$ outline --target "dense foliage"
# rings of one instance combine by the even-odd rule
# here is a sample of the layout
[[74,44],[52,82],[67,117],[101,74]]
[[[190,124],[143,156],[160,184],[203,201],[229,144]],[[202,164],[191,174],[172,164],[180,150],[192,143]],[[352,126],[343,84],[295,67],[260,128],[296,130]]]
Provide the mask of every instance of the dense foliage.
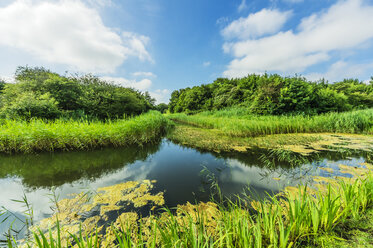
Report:
[[1,105],[0,114],[4,117],[14,119],[18,118],[27,120],[32,118],[55,119],[61,117],[76,118],[85,117],[103,119],[117,118],[125,115],[130,116],[140,114],[154,108],[154,99],[151,98],[148,93],[143,94],[133,89],[123,87],[106,82],[99,78],[91,75],[77,76],[68,77],[59,75],[43,68],[39,68],[19,67],[15,74],[16,84],[0,84],[1,100]]
[[348,79],[333,84],[329,84],[322,80],[315,82],[311,82],[302,77],[282,77],[276,74],[272,75],[267,74],[261,75],[253,74],[243,78],[228,79],[226,78],[219,78],[210,84],[177,90],[172,93],[169,105],[169,110],[171,113],[182,112],[193,113],[208,110],[217,110],[234,106],[240,106],[248,108],[252,114],[269,114],[276,115],[290,113],[297,113],[316,114],[334,111],[338,112],[356,109],[373,108],[373,79],[367,84],[358,80]]
[[168,105],[164,103],[162,103],[158,104],[155,108],[157,110],[162,113],[166,113],[166,112],[168,109]]

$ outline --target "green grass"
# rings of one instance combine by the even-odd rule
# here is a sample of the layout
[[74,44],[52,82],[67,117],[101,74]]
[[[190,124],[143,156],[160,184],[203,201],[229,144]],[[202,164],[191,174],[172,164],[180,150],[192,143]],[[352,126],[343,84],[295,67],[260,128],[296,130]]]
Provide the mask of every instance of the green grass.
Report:
[[[281,196],[273,196],[256,204],[255,211],[248,207],[246,199],[234,202],[229,202],[223,205],[218,205],[217,212],[212,212],[208,209],[199,208],[194,212],[183,212],[177,215],[167,210],[163,214],[149,218],[146,226],[141,220],[132,226],[124,223],[119,227],[113,227],[116,247],[258,247],[306,247],[322,246],[326,247],[336,242],[348,244],[359,247],[361,241],[365,248],[372,244],[370,229],[362,230],[353,237],[346,236],[345,232],[349,232],[348,226],[363,219],[365,214],[370,213],[373,206],[373,178],[371,174],[366,178],[357,180],[353,182],[337,181],[332,188],[329,184],[323,190],[307,192],[311,189],[301,185],[296,193],[286,193]],[[35,233],[32,243],[37,247],[62,247],[59,233],[60,227],[57,227],[57,236],[50,233]],[[96,233],[88,234],[81,230],[80,234],[72,236],[72,245],[79,247],[99,247],[102,240],[98,238]]]
[[31,122],[11,120],[1,120],[0,125],[0,152],[7,153],[28,153],[44,151],[52,152],[56,151],[87,150],[110,146],[115,147],[133,145],[140,145],[158,140],[171,126],[170,122],[162,115],[158,112],[152,110],[151,112],[126,120],[118,120],[105,122],[97,121],[90,122],[86,121],[58,120],[45,122],[41,120],[31,120]]
[[232,137],[254,137],[264,135],[295,133],[315,133],[328,132],[351,133],[356,133],[373,134],[373,109],[361,110],[339,113],[331,113],[315,116],[306,116],[302,115],[292,116],[262,116],[250,115],[245,109],[239,108],[235,108],[218,111],[213,111],[203,112],[195,115],[177,114],[171,114],[166,117],[178,122],[203,128],[220,130]]

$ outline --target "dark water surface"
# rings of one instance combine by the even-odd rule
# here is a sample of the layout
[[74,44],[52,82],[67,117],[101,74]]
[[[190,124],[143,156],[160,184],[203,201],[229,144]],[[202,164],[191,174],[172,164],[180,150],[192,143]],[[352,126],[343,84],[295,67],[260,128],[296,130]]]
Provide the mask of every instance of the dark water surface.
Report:
[[[189,202],[204,201],[210,200],[211,194],[211,182],[217,182],[225,196],[232,196],[246,191],[256,197],[262,197],[268,193],[276,193],[287,185],[293,185],[311,180],[309,176],[316,175],[328,176],[328,172],[319,169],[326,166],[337,169],[339,164],[344,164],[356,166],[366,161],[364,154],[327,153],[319,154],[315,157],[299,163],[294,167],[287,161],[280,162],[269,155],[264,151],[254,151],[248,154],[214,154],[180,146],[164,139],[160,144],[145,146],[141,148],[111,148],[94,151],[55,153],[46,153],[34,155],[0,155],[0,206],[10,211],[14,216],[1,224],[2,218],[0,215],[0,239],[4,238],[3,234],[15,218],[24,219],[26,210],[23,204],[11,199],[21,200],[24,194],[33,207],[35,221],[51,216],[52,212],[50,208],[53,204],[49,198],[53,188],[60,199],[67,198],[69,194],[87,191],[128,181],[148,179],[158,181],[155,185],[155,192],[164,191],[165,200],[168,207],[174,207],[178,204]],[[269,167],[267,161],[274,161]],[[13,224],[17,229],[17,220]]]

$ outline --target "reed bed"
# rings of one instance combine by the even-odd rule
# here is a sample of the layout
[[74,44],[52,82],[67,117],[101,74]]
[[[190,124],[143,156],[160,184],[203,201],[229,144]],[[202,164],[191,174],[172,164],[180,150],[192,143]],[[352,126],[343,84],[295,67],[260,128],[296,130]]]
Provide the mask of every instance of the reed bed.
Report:
[[331,113],[313,116],[302,115],[288,116],[263,116],[251,115],[244,109],[235,108],[231,109],[212,112],[203,112],[195,115],[177,114],[171,114],[167,117],[175,121],[203,128],[220,130],[232,137],[251,137],[274,134],[299,133],[315,133],[328,132],[351,133],[358,133],[373,134],[373,109],[360,110],[340,113]]
[[51,152],[56,151],[87,150],[110,146],[114,147],[134,145],[140,145],[158,140],[171,126],[170,122],[158,112],[152,110],[151,112],[129,119],[103,122],[101,121],[84,121],[62,120],[49,121],[37,120],[26,121],[12,120],[1,120],[0,125],[0,152],[7,153],[28,153],[44,151]]
[[[181,215],[176,216],[174,212],[167,210],[161,215],[148,217],[146,226],[141,220],[136,224],[123,223],[118,227],[112,226],[115,239],[113,247],[253,247],[257,248],[264,247],[284,248],[295,247],[312,247],[320,245],[318,238],[328,236],[332,242],[345,240],[340,237],[344,234],[336,232],[337,227],[345,227],[347,222],[352,219],[361,220],[366,212],[373,208],[373,178],[371,174],[365,178],[347,182],[342,180],[330,185],[324,185],[323,190],[308,192],[307,186],[299,186],[298,191],[291,193],[285,193],[281,196],[273,196],[256,204],[255,210],[247,206],[247,198],[222,205],[216,204],[217,212],[197,207],[195,213],[185,212]],[[51,232],[46,234],[41,232],[34,233],[33,240],[28,244],[32,247],[62,247],[60,228],[57,226],[57,235]],[[73,241],[70,245],[76,247],[102,247],[102,240],[97,233],[88,234],[81,230],[79,235],[72,235]],[[9,239],[8,247],[15,247],[14,242]],[[328,243],[322,241],[324,246],[328,248]]]

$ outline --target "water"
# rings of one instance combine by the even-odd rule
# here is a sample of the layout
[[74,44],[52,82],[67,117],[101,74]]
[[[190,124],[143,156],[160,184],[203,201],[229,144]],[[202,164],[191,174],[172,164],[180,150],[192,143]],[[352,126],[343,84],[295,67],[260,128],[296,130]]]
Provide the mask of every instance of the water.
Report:
[[339,164],[346,164],[355,166],[365,161],[364,154],[352,153],[347,155],[342,153],[328,153],[320,154],[316,157],[310,157],[309,162],[305,161],[294,167],[286,161],[275,161],[271,168],[264,165],[263,155],[266,151],[254,151],[248,154],[215,154],[188,148],[164,140],[159,144],[145,146],[141,148],[136,147],[115,149],[111,148],[94,151],[55,153],[46,153],[35,155],[0,155],[0,206],[4,207],[14,215],[3,223],[0,215],[0,240],[4,238],[3,234],[14,220],[14,229],[22,229],[22,222],[16,219],[24,219],[26,207],[22,204],[11,199],[21,200],[24,194],[33,207],[35,221],[48,217],[52,214],[51,206],[53,206],[50,195],[53,188],[60,199],[67,198],[70,194],[85,191],[92,191],[98,188],[128,181],[148,179],[157,180],[155,191],[164,191],[166,205],[171,208],[187,202],[209,201],[212,193],[211,188],[212,182],[217,182],[226,197],[249,192],[254,197],[263,197],[268,193],[273,194],[278,192],[286,186],[308,181],[312,175],[328,176],[328,172],[318,169],[325,166],[337,169]]

